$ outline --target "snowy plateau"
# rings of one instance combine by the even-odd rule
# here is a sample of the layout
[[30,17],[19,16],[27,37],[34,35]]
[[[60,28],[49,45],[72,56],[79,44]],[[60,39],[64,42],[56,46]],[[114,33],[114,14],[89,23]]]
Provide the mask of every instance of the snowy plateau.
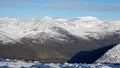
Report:
[[47,64],[40,63],[37,61],[31,62],[27,62],[19,60],[15,60],[5,59],[5,61],[1,61],[0,64],[0,68],[120,68],[120,65],[116,64],[109,64],[111,63],[107,64],[109,63],[103,64],[98,63],[96,64],[80,64],[74,63],[76,64],[64,63],[65,64],[58,63],[54,64],[56,63],[45,63]]
[[[76,17],[71,19],[53,18],[45,16],[41,18],[28,20],[23,19],[7,18],[0,18],[0,58],[1,56],[0,63],[0,68],[120,68],[120,20],[113,20],[115,21],[109,20],[99,20],[98,18],[90,16],[82,17]],[[74,58],[75,55],[75,58],[77,53],[77,59],[75,59]],[[86,55],[88,59],[86,62]],[[76,60],[80,60],[80,62],[79,61],[77,62]],[[6,59],[1,59],[3,58],[8,58]],[[14,60],[14,59],[18,59],[19,60]]]

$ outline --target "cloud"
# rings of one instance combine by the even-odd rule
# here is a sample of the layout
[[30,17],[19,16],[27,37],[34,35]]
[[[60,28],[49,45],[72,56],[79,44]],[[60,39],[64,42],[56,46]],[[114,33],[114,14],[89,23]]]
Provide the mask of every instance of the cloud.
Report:
[[57,1],[51,3],[37,4],[36,5],[36,6],[43,7],[51,7],[55,8],[53,7],[58,8],[71,8],[80,9],[89,10],[102,11],[119,11],[120,9],[120,4],[110,3],[96,3],[82,2],[72,2],[68,1],[67,3],[67,1],[63,2],[55,2]]
[[35,2],[33,2],[38,0],[10,0],[12,1],[6,0],[1,0],[0,3],[0,7],[8,7],[23,6],[28,6],[39,7],[43,7],[47,8],[45,7],[54,8],[64,8],[79,9],[87,10],[98,11],[120,11],[120,4],[118,3],[119,4],[113,3],[101,3],[95,2],[97,3],[90,1],[92,2],[87,2],[86,0],[86,2],[83,0],[58,0],[60,1],[56,0],[48,0],[43,3],[41,1]]

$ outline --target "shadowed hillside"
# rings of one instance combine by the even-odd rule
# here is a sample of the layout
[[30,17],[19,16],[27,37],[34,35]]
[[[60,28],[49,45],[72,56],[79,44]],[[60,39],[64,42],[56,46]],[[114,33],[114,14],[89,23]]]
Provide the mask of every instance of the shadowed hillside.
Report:
[[110,45],[105,47],[99,48],[95,50],[91,51],[81,51],[71,58],[68,62],[69,63],[93,63],[103,55],[105,54],[103,53],[105,53],[110,49],[114,47],[114,46],[118,44],[112,44],[114,45]]

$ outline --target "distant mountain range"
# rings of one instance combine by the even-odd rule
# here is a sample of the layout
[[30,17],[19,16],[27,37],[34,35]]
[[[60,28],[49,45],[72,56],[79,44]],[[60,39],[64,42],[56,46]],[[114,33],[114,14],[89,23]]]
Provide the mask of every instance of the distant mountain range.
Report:
[[27,20],[11,18],[0,18],[0,57],[14,59],[34,60],[38,60],[42,62],[64,62],[68,60],[77,53],[81,51],[89,51],[102,47],[108,46],[114,44],[120,43],[120,20],[114,21],[102,21],[94,17],[89,16],[85,17],[76,17],[72,19],[71,19],[51,18],[46,16],[46,17],[35,19]]

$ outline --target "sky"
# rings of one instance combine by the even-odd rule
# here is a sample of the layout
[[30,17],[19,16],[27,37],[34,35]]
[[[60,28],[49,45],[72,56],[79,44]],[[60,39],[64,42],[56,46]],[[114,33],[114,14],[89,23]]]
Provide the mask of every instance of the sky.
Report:
[[100,19],[107,20],[120,20],[120,0],[0,0],[0,17],[4,17],[19,18],[31,19],[32,18],[38,18],[42,17],[47,16],[54,18],[57,17],[70,19],[71,18],[77,17],[90,16],[96,17]]

